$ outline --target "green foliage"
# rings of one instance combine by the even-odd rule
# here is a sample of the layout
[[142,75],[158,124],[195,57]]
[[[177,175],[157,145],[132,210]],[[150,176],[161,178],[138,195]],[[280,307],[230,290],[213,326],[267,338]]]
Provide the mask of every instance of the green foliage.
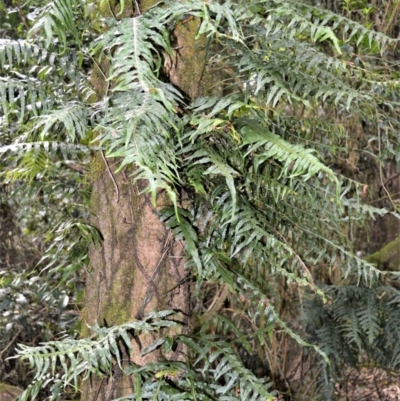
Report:
[[[228,332],[240,337],[249,351],[249,338],[255,336],[262,347],[276,328],[322,357],[323,374],[330,375],[343,362],[356,363],[361,351],[388,366],[398,367],[400,352],[396,343],[389,340],[395,310],[387,310],[398,303],[394,292],[389,304],[381,301],[379,289],[365,297],[368,285],[378,289],[382,273],[372,264],[357,257],[345,230],[370,217],[388,212],[362,204],[362,185],[342,177],[331,168],[338,153],[347,151],[342,142],[348,137],[343,124],[354,114],[365,124],[373,126],[380,134],[367,140],[385,144],[385,155],[379,155],[379,162],[397,155],[400,129],[397,116],[398,80],[382,72],[386,64],[386,50],[397,42],[341,15],[298,1],[164,1],[166,7],[156,7],[132,18],[106,18],[100,36],[98,26],[77,1],[54,0],[42,9],[28,41],[0,39],[0,71],[7,77],[0,79],[0,129],[8,134],[0,146],[5,180],[49,187],[52,178],[75,163],[80,167],[86,164],[91,150],[103,149],[107,157],[120,157],[120,169],[127,165],[136,167],[134,179],[145,179],[155,202],[157,190],[165,189],[174,206],[160,211],[160,216],[177,237],[185,240],[188,263],[199,289],[205,282],[227,285],[234,303],[245,297],[251,307],[245,312],[252,328],[235,328],[235,316],[221,316],[215,338],[204,331],[171,339],[160,338],[153,348],[184,344],[190,349],[195,363],[163,362],[142,367],[122,366],[117,337],[129,348],[131,331],[150,331],[173,323],[167,320],[134,322],[115,328],[94,328],[96,336],[90,339],[53,341],[36,348],[21,346],[19,352],[36,368],[36,383],[27,389],[21,399],[35,399],[41,388],[52,384],[50,400],[59,400],[65,385],[77,385],[78,376],[109,373],[114,359],[127,375],[135,375],[134,394],[123,399],[264,400],[273,398],[265,379],[259,379],[244,366],[228,341]],[[217,83],[218,96],[200,96],[191,103],[165,77],[165,62],[175,50],[169,40],[174,27],[190,15],[202,21],[197,35],[210,38],[209,64],[227,71],[228,78]],[[100,239],[98,232],[83,221],[62,221],[51,234],[53,242],[43,259],[63,283],[87,262],[84,246]],[[279,314],[280,296],[276,290],[278,279],[297,284],[312,306],[315,315],[304,320],[304,329],[295,328]],[[351,280],[360,285],[325,286],[314,270],[340,270],[340,280]],[[96,93],[90,78],[96,67],[102,77],[104,94]],[[376,352],[382,343],[394,350],[391,361]],[[345,45],[364,49],[357,62],[344,49]],[[186,210],[178,207],[181,193],[188,194]]]
[[[178,324],[166,318],[174,314],[174,311],[164,311],[157,313],[152,313],[139,321],[112,328],[91,327],[93,337],[79,340],[65,338],[61,341],[54,341],[35,348],[20,346],[19,355],[29,360],[31,366],[36,368],[35,384],[31,385],[21,396],[20,400],[34,400],[43,384],[53,383],[49,400],[58,400],[62,392],[62,386],[72,385],[77,389],[79,376],[87,380],[91,374],[100,375],[112,370],[111,364],[114,358],[126,375],[135,375],[135,395],[122,399],[156,398],[160,400],[212,400],[216,399],[227,400],[272,400],[273,396],[268,390],[268,384],[256,378],[244,367],[229,345],[210,336],[203,336],[199,342],[191,338],[183,336],[173,339],[160,337],[155,343],[142,351],[143,355],[161,346],[168,352],[172,346],[171,340],[185,345],[199,356],[193,364],[169,361],[153,363],[143,367],[133,365],[123,368],[119,340],[131,351],[131,333],[137,335],[142,332],[156,331]],[[62,368],[62,381],[56,373],[60,364]],[[220,378],[224,378],[225,385],[218,384]]]
[[[62,272],[62,268],[52,272],[39,271],[45,266],[39,261],[43,253],[43,237],[48,227],[48,222],[63,214],[61,210],[57,217],[53,212],[52,207],[55,199],[43,193],[43,199],[31,198],[25,196],[23,189],[17,183],[12,185],[0,187],[0,252],[1,256],[0,265],[0,346],[3,362],[0,368],[0,375],[4,381],[11,383],[17,383],[22,387],[28,386],[32,379],[32,373],[22,364],[7,358],[15,355],[15,347],[18,342],[33,345],[40,341],[47,341],[55,339],[55,333],[66,332],[72,332],[78,314],[73,310],[76,306],[76,296],[79,291],[80,284],[78,276],[69,276],[63,284],[59,284]],[[57,263],[62,265],[65,259],[66,249],[57,258]],[[67,193],[64,199],[66,208],[69,202]],[[75,236],[75,241],[79,242],[79,238]],[[74,264],[79,264],[78,260],[74,260]],[[60,190],[55,196],[62,194]],[[32,192],[38,192],[38,188]],[[81,263],[80,268],[85,264]]]
[[315,300],[307,305],[308,322],[310,322],[309,331],[313,338],[320,344],[323,351],[328,355],[331,360],[342,361],[351,365],[357,364],[361,350],[366,350],[365,355],[379,366],[389,366],[393,369],[398,369],[400,361],[400,341],[398,328],[399,316],[398,311],[399,291],[390,286],[376,286],[372,288],[368,288],[351,285],[339,285],[337,286],[330,286],[326,288],[332,302],[324,305],[320,302]]

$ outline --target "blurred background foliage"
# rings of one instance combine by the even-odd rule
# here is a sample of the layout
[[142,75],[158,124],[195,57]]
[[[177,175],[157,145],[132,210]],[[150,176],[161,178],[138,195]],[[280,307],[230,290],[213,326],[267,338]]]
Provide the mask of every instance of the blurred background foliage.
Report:
[[[87,263],[87,245],[80,227],[87,218],[84,205],[87,185],[82,185],[82,171],[75,171],[66,161],[38,154],[34,164],[26,165],[26,180],[12,181],[4,172],[0,176],[0,382],[25,388],[31,383],[35,373],[28,366],[17,359],[12,359],[15,354],[15,348],[18,343],[37,345],[41,342],[59,338],[66,334],[76,335],[78,331],[76,324],[79,314],[77,305],[83,294],[83,285],[80,274],[80,269],[84,269]],[[0,37],[14,39],[24,38],[45,1],[6,1],[0,2]],[[11,155],[0,159],[0,170],[8,172],[25,164]],[[0,133],[0,146],[7,146],[13,141],[12,130]],[[0,118],[4,117],[0,110]]]

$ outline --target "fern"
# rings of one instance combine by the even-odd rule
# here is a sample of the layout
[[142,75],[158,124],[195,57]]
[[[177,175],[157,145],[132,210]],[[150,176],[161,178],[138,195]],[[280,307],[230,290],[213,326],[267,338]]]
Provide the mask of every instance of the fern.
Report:
[[39,17],[33,27],[31,28],[30,35],[34,35],[38,30],[44,30],[46,38],[46,48],[51,44],[55,33],[62,44],[65,50],[67,43],[67,32],[72,35],[75,39],[78,39],[79,34],[76,28],[74,17],[74,11],[81,5],[76,1],[65,2],[61,0],[57,0],[50,3],[41,9]]
[[[160,217],[178,240],[184,239],[188,267],[199,289],[205,284],[226,285],[235,303],[243,297],[250,307],[242,312],[254,327],[245,331],[236,326],[235,317],[222,312],[192,336],[162,337],[161,328],[177,325],[170,318],[172,311],[159,312],[139,321],[113,328],[93,327],[94,337],[80,340],[66,338],[31,348],[20,345],[19,354],[36,368],[36,383],[24,392],[21,400],[35,399],[41,387],[52,385],[50,399],[58,401],[64,385],[77,386],[78,378],[112,374],[115,362],[125,375],[135,377],[132,395],[121,399],[273,400],[274,392],[269,390],[268,379],[258,379],[241,362],[227,338],[230,333],[242,342],[247,352],[251,351],[250,335],[264,346],[279,327],[286,337],[319,356],[325,375],[332,374],[342,361],[355,364],[362,351],[397,368],[400,358],[399,342],[389,340],[388,332],[398,333],[391,322],[398,300],[395,293],[386,309],[380,299],[379,281],[390,276],[357,256],[345,231],[367,218],[388,213],[385,209],[362,204],[361,185],[338,175],[332,166],[338,154],[346,152],[346,122],[352,113],[381,132],[367,141],[385,141],[385,155],[395,155],[400,129],[397,117],[398,79],[386,77],[379,69],[386,64],[384,50],[398,42],[340,15],[303,2],[274,0],[239,2],[170,1],[129,18],[113,14],[114,2],[100,2],[109,8],[110,16],[99,29],[76,1],[56,0],[45,5],[31,31],[30,41],[0,40],[0,71],[7,76],[0,79],[1,128],[7,131],[7,141],[1,144],[0,153],[6,181],[27,180],[32,185],[50,185],[47,179],[72,160],[87,164],[91,150],[102,150],[108,158],[118,158],[116,173],[126,166],[134,167],[133,179],[145,182],[155,204],[159,190],[167,192],[173,205],[160,209]],[[187,18],[200,20],[197,36],[208,36],[208,63],[204,76],[205,86],[213,66],[223,72],[216,86],[217,96],[212,91],[190,102],[168,81],[164,73],[166,60],[178,51],[170,41],[175,26],[186,23]],[[69,219],[55,226],[48,236],[54,241],[42,261],[47,271],[61,274],[61,284],[87,262],[86,245],[102,240],[97,230],[86,223]],[[167,353],[176,345],[185,345],[193,355],[185,361],[162,361],[141,367],[123,363],[119,343],[130,350],[131,332],[158,332],[159,337],[144,353],[161,347]],[[281,295],[275,290],[279,279],[301,291],[315,316],[306,320],[310,327],[296,326],[280,316]],[[358,66],[342,48],[363,43],[379,48],[383,56],[376,62],[367,53]],[[320,276],[334,269],[340,270],[342,284],[326,286]],[[384,343],[394,352],[390,362],[373,349]],[[97,73],[106,84],[101,91],[94,87]],[[215,337],[206,334],[215,322]],[[68,257],[60,244],[70,245]]]
[[63,108],[58,110],[53,110],[48,114],[44,116],[40,116],[39,120],[35,125],[34,130],[40,131],[40,135],[42,140],[47,136],[49,131],[53,126],[61,124],[64,125],[67,134],[72,143],[76,142],[77,137],[81,139],[86,137],[88,129],[87,123],[88,119],[86,106],[79,102],[73,101],[63,105]]
[[[63,98],[63,94],[70,93],[71,89],[80,90],[83,76],[79,69],[73,67],[77,65],[77,54],[72,52],[66,57],[61,57],[56,46],[48,46],[45,50],[40,43],[36,44],[25,41],[15,41],[7,39],[0,39],[0,71],[7,71],[8,76],[6,80],[0,80],[0,89],[1,105],[4,110],[5,116],[8,120],[10,114],[7,109],[16,110],[14,114],[18,115],[20,123],[24,121],[25,113],[29,116],[38,116],[40,110],[51,110],[58,101]],[[25,74],[24,69],[31,65],[30,74]],[[67,80],[69,82],[68,86],[64,84]],[[61,87],[67,90],[60,91]],[[46,79],[51,76],[51,81]]]
[[[268,391],[268,384],[252,375],[234,354],[232,349],[224,342],[215,342],[212,337],[203,337],[200,343],[188,337],[182,336],[175,339],[176,342],[184,344],[198,356],[196,362],[191,366],[178,362],[159,362],[142,367],[132,366],[124,367],[118,341],[122,341],[127,348],[131,348],[131,332],[139,333],[141,331],[158,330],[176,325],[176,323],[167,319],[174,311],[165,311],[157,313],[152,313],[140,321],[126,324],[113,328],[91,327],[96,339],[75,340],[65,337],[62,342],[54,341],[32,349],[21,345],[19,353],[23,358],[27,358],[32,366],[37,367],[36,382],[21,395],[20,400],[35,400],[39,389],[45,382],[53,382],[51,400],[58,400],[60,395],[59,390],[60,383],[55,376],[56,369],[60,366],[63,372],[63,386],[70,384],[76,387],[78,376],[82,376],[85,381],[91,372],[102,376],[110,371],[110,363],[115,358],[119,367],[129,375],[135,375],[135,395],[122,399],[137,399],[137,397],[151,397],[158,396],[160,400],[175,399],[197,399],[212,400],[216,399],[237,400],[273,400],[273,394]],[[168,346],[169,342],[162,338],[147,349],[143,350],[144,354],[163,344]],[[203,376],[203,380],[198,381],[198,372]],[[165,379],[171,380],[175,385],[169,385]],[[223,376],[225,385],[218,384]],[[212,384],[208,384],[210,379]]]
[[[110,370],[110,363],[114,357],[121,368],[122,366],[122,359],[120,349],[117,343],[118,340],[122,340],[125,346],[131,349],[130,338],[128,332],[132,330],[143,331],[158,330],[163,327],[170,327],[176,325],[174,322],[163,319],[175,312],[171,311],[166,311],[151,314],[140,322],[132,323],[128,323],[124,325],[109,329],[97,327],[91,328],[97,337],[96,340],[90,339],[76,340],[69,338],[64,338],[63,342],[55,341],[47,343],[34,349],[21,345],[19,353],[23,359],[27,358],[31,365],[38,368],[36,374],[35,379],[42,383],[48,376],[48,372],[51,372],[49,377],[54,377],[56,370],[59,366],[62,368],[64,381],[65,384],[73,383],[76,389],[78,382],[78,376],[83,375],[86,380],[91,373],[97,374],[101,374]],[[36,385],[29,388],[21,395],[21,400],[25,399],[29,396],[32,401],[37,397]],[[68,356],[68,365],[66,360]]]

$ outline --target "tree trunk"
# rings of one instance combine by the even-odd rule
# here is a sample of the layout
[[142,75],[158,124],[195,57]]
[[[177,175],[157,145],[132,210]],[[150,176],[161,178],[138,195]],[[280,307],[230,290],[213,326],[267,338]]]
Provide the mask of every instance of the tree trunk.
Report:
[[[82,317],[84,326],[97,324],[108,327],[140,319],[151,311],[173,309],[181,315],[176,318],[184,323],[182,327],[183,332],[188,330],[190,317],[189,288],[185,266],[183,242],[175,242],[171,233],[159,220],[156,207],[151,203],[151,195],[141,193],[147,186],[147,182],[139,181],[133,183],[129,177],[136,166],[115,173],[119,161],[115,159],[105,159],[103,153],[98,153],[92,160],[93,187],[91,201],[92,223],[101,232],[103,239],[101,244],[90,249],[90,263],[86,278],[86,290]],[[173,40],[177,42],[179,55],[168,61],[166,73],[172,83],[189,97],[194,99],[199,93],[202,74],[205,62],[205,44],[195,39],[200,22],[194,19],[176,27]],[[134,389],[131,379],[123,377],[117,366],[111,375],[100,378],[91,377],[83,383],[82,401],[107,401],[132,393]],[[157,350],[142,357],[141,350],[155,340],[156,333],[136,336],[132,341],[133,354],[125,356],[131,362],[140,365],[155,361],[162,356]],[[157,198],[158,207],[165,205],[168,201],[167,196],[160,191]],[[179,349],[167,357],[175,360],[184,358]],[[156,1],[141,1],[142,13]],[[94,85],[100,97],[102,93],[101,86],[98,81]],[[86,336],[90,333],[84,328],[81,335]],[[169,335],[179,334],[175,331]]]

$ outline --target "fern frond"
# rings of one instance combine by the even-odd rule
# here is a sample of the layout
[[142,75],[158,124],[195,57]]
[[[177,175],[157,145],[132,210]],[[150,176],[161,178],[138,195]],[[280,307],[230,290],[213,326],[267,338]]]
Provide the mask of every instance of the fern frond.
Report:
[[190,213],[180,208],[179,209],[167,207],[162,209],[159,214],[161,220],[166,222],[167,228],[172,229],[174,235],[177,240],[184,239],[191,258],[194,262],[198,269],[199,273],[201,272],[202,268],[202,263],[199,256],[197,243],[198,239],[197,234],[193,227],[187,219],[191,217]]
[[48,97],[44,89],[41,85],[39,81],[31,79],[26,80],[16,79],[8,77],[10,78],[4,79],[0,78],[0,93],[1,105],[5,115],[4,125],[9,124],[12,116],[18,116],[19,122],[23,121],[27,110],[32,115],[37,116],[39,112],[43,107],[50,108],[54,105],[54,95]]
[[46,37],[46,47],[50,46],[53,40],[55,32],[65,49],[67,45],[67,33],[72,35],[76,39],[78,39],[79,35],[75,24],[74,11],[77,7],[81,6],[80,3],[74,0],[70,1],[62,0],[55,0],[50,3],[41,9],[40,15],[30,31],[31,36],[35,35],[38,31],[44,30]]
[[268,131],[255,121],[245,119],[241,119],[237,122],[243,126],[242,133],[244,137],[243,142],[243,146],[248,145],[253,145],[247,150],[246,155],[254,152],[259,151],[260,147],[264,147],[265,151],[256,156],[257,163],[264,163],[271,157],[275,158],[281,162],[285,162],[282,172],[290,177],[302,176],[305,180],[318,173],[323,172],[332,180],[337,180],[333,172],[322,163],[313,155],[314,151],[305,149],[297,145],[292,145],[275,134]]
[[45,152],[51,156],[55,156],[56,151],[60,150],[60,151],[66,160],[68,152],[73,156],[80,152],[87,154],[91,153],[90,152],[90,148],[86,146],[78,144],[71,144],[63,142],[51,141],[37,141],[39,142],[16,143],[10,145],[0,146],[0,153],[4,153],[8,152],[17,153],[23,155],[26,153],[33,152],[36,154],[41,151]]
[[[98,374],[105,371],[109,371],[110,367],[110,361],[115,357],[120,367],[122,366],[122,356],[116,340],[121,340],[128,349],[131,349],[131,340],[128,333],[132,330],[143,331],[155,331],[159,330],[163,327],[172,327],[178,324],[165,318],[173,314],[173,311],[153,312],[142,320],[110,328],[102,328],[98,326],[90,327],[94,334],[92,339],[88,338],[79,340],[75,340],[71,338],[64,338],[63,342],[55,341],[48,342],[40,346],[32,348],[21,344],[18,350],[20,357],[28,360],[31,366],[35,366],[37,370],[35,380],[43,380],[49,371],[53,374],[57,369],[61,367],[65,378],[66,383],[73,382],[76,388],[78,376],[82,374],[87,378],[92,373]],[[66,363],[66,357],[69,357],[69,367]]]
[[4,176],[6,181],[13,182],[19,180],[32,182],[36,178],[38,174],[42,175],[53,170],[56,166],[56,161],[61,158],[68,162],[71,159],[78,159],[78,155],[84,155],[89,156],[91,149],[83,145],[52,141],[40,141],[42,142],[20,143],[15,143],[11,145],[0,146],[0,160],[12,157],[16,161],[17,167],[6,169],[0,176]]
[[[325,30],[329,29],[330,32],[342,30],[345,41],[349,42],[354,38],[358,44],[367,37],[370,44],[374,39],[383,48],[390,43],[394,44],[397,41],[381,33],[370,29],[359,23],[341,15],[317,6],[310,5],[306,3],[300,3],[293,1],[271,0],[273,1],[265,1],[266,11],[270,12],[271,18],[268,22],[268,30],[272,33],[283,32],[293,37],[296,35],[303,34],[309,35],[311,40],[318,40],[319,35],[326,35],[322,38],[336,40]],[[288,19],[290,22],[290,31],[283,25]]]
[[[227,343],[220,341],[215,341],[213,337],[203,337],[196,341],[187,337],[180,336],[178,341],[183,343],[199,356],[193,366],[203,365],[200,370],[205,375],[208,371],[212,376],[212,383],[210,388],[219,399],[236,400],[272,400],[275,395],[267,390],[269,386],[265,380],[258,379],[247,369],[243,365],[232,349]],[[218,385],[219,378],[224,378],[224,385]]]
[[374,295],[372,292],[364,301],[365,303],[361,305],[356,312],[357,317],[360,325],[367,337],[369,345],[372,345],[377,337],[380,331],[380,323],[378,315],[378,311],[376,307],[376,303]]
[[48,136],[50,129],[55,129],[60,132],[60,125],[64,126],[67,134],[66,136],[70,141],[75,142],[77,138],[81,140],[86,139],[88,128],[88,111],[86,107],[82,102],[76,101],[71,101],[67,103],[63,103],[62,109],[54,109],[44,115],[38,116],[38,122],[35,123],[33,129],[40,132],[40,139],[43,140]]
[[[38,43],[32,43],[25,41],[16,41],[4,39],[0,39],[0,70],[7,72],[7,78],[0,78],[0,105],[4,111],[5,116],[4,125],[9,124],[16,116],[20,125],[28,117],[35,117],[47,110],[52,110],[56,103],[70,102],[64,99],[73,92],[82,94],[87,97],[91,95],[87,84],[83,84],[84,77],[77,67],[78,57],[76,52],[69,52],[68,57],[60,55],[59,47],[55,46],[45,49]],[[29,69],[29,74],[24,70]]]
[[74,77],[78,72],[74,71],[69,58],[73,58],[76,57],[76,53],[72,51],[66,56],[61,56],[55,45],[45,47],[41,42],[36,43],[26,40],[0,39],[0,68],[5,69],[10,69],[11,66],[17,66],[30,65],[34,59],[43,66],[53,66],[60,65],[68,76],[70,78],[74,73]]

